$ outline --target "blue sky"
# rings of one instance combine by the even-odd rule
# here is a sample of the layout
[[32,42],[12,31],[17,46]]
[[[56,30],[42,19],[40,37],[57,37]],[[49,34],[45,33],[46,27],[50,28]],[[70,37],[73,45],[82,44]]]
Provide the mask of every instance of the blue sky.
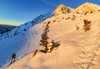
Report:
[[33,20],[33,19],[41,14],[44,14],[49,12],[55,10],[58,5],[63,4],[69,7],[75,8],[82,4],[86,2],[94,3],[100,5],[100,0],[0,0],[0,24],[4,24],[19,25],[25,23],[25,22]]

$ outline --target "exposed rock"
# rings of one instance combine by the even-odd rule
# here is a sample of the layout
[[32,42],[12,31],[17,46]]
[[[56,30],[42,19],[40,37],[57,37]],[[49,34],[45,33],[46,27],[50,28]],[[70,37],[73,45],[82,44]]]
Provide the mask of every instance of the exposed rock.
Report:
[[70,11],[67,6],[66,6],[62,4],[58,6],[52,14],[52,15],[65,14],[69,13]]

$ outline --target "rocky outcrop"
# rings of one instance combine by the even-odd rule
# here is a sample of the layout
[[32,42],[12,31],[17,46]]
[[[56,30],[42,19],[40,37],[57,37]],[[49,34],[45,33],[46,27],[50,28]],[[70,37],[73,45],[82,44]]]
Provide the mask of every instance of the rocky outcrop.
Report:
[[65,14],[69,13],[70,12],[67,6],[66,6],[62,4],[58,6],[52,14],[52,15]]

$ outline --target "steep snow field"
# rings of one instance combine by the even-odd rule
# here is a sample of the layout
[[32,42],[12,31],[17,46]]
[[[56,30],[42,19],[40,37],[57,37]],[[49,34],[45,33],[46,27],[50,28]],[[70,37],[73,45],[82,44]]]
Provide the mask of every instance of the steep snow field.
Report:
[[0,62],[1,64],[5,62],[6,61],[8,60],[6,59],[10,59],[10,57],[13,52],[17,54],[17,59],[19,59],[25,56],[33,51],[37,48],[37,49],[41,47],[37,44],[39,44],[39,40],[42,38],[40,38],[41,34],[41,29],[42,31],[41,26],[37,25],[39,26],[33,27],[35,28],[30,28],[30,29],[22,33],[11,38],[8,38],[0,41],[0,50],[1,48],[0,53],[2,56],[0,56],[0,60],[1,58]]
[[[30,44],[31,48],[35,48],[35,50],[37,46],[39,50],[40,49],[39,42],[40,39],[41,41],[41,33],[43,33],[43,30],[46,24],[46,23],[50,22],[49,26],[49,30],[51,31],[48,32],[49,40],[47,41],[51,42],[53,39],[56,42],[60,41],[61,45],[51,53],[47,53],[47,54],[39,52],[38,53],[36,56],[32,57],[33,55],[33,53],[32,53],[17,61],[8,67],[5,68],[8,69],[100,69],[100,50],[100,16],[100,12],[94,12],[96,13],[86,14],[88,15],[80,14],[71,13],[67,14],[62,14],[54,16],[43,21],[35,26],[31,28],[27,31],[29,33],[22,36],[21,36],[22,34],[17,35],[20,37],[18,37],[16,36],[11,39],[17,40],[19,40],[19,43],[17,41],[16,44],[26,45],[24,46],[26,46]],[[86,31],[86,32],[82,29],[84,29],[84,19],[89,19],[87,20],[92,22],[91,23],[89,26],[91,27],[90,30]],[[38,34],[33,37],[30,31],[34,31],[34,28],[38,30],[37,31]],[[13,40],[12,41],[9,45],[11,44],[13,48],[13,45],[14,47]],[[30,40],[25,41],[25,40],[26,38]],[[80,28],[78,29],[77,30],[77,25]],[[35,37],[38,38],[36,42]],[[20,51],[23,51],[23,50],[21,50],[18,52],[21,53]],[[73,20],[73,15],[75,16]],[[36,45],[34,43],[35,40]],[[6,41],[9,40],[8,38]],[[24,41],[23,43],[20,42]],[[23,53],[28,53],[26,52],[24,51],[25,52]],[[27,50],[29,49],[27,48],[26,48]],[[17,37],[16,39],[14,38]],[[18,39],[21,38],[20,40]],[[6,54],[9,55],[11,54]],[[23,47],[22,49],[24,49]],[[17,56],[19,56],[18,54]],[[28,44],[25,44],[26,43]]]
[[27,55],[30,53],[34,52],[35,50],[41,48],[39,45],[39,41],[40,41],[43,28],[43,24],[39,25],[41,24],[37,24],[40,22],[46,19],[51,17],[52,16],[51,13],[51,12],[43,15],[41,15],[33,20],[22,25],[18,27],[17,27],[11,31],[0,35],[0,55],[1,53],[0,58],[0,67],[4,66],[4,64],[7,65],[9,64],[11,55],[13,54],[11,53],[16,53],[17,57],[16,60],[18,60]]

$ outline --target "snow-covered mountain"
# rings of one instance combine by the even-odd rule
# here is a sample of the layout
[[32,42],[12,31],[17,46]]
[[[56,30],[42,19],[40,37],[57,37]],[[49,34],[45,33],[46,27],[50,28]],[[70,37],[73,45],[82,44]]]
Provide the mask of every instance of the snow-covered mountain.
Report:
[[39,16],[33,20],[25,23],[26,24],[23,24],[17,27],[11,31],[3,34],[1,36],[3,37],[0,37],[0,39],[5,39],[11,37],[12,37],[21,33],[24,31],[28,30],[28,29],[42,21],[52,16],[50,11],[49,13],[42,15]]
[[[40,38],[41,35],[40,35],[42,31],[40,30],[43,30],[39,27],[42,27],[42,25],[40,26],[38,23],[43,21],[48,18],[52,17],[51,12],[48,13],[43,15],[41,15],[31,21],[17,27],[11,31],[6,33],[1,34],[0,37],[0,55],[1,53],[0,60],[1,58],[0,63],[0,67],[7,62],[7,59],[9,62],[10,58],[10,57],[13,52],[17,54],[17,58],[16,58],[17,60],[20,59],[25,56],[37,49],[41,47],[39,46],[38,46]],[[39,25],[37,26],[34,25]],[[34,28],[32,27],[35,26]]]
[[77,13],[87,13],[98,12],[96,11],[100,10],[100,6],[96,4],[90,3],[86,2],[88,3],[85,3],[76,8],[75,11]]
[[81,5],[76,8],[74,8],[68,7],[62,4],[58,6],[52,14],[53,15],[63,14],[72,13],[91,13],[95,12],[100,11],[100,6],[96,4],[85,2],[87,3],[85,3]]
[[[49,36],[48,42],[51,42],[53,39],[55,42],[59,42],[62,44],[59,47],[52,51],[52,53],[44,53],[38,52],[38,54],[33,57],[33,53],[30,54],[18,61],[13,64],[6,69],[10,69],[43,69],[79,69],[83,68],[84,69],[88,69],[92,68],[94,69],[98,69],[100,68],[99,63],[100,65],[99,59],[100,61],[100,30],[99,32],[100,26],[100,12],[96,12],[95,14],[87,14],[89,15],[71,13],[67,14],[63,14],[59,15],[49,18],[44,21],[40,23],[28,30],[29,31],[33,29],[35,27],[36,30],[38,27],[38,34],[34,36],[38,36],[39,39],[37,40],[38,42],[38,43],[36,42],[37,45],[31,46],[34,47],[36,49],[35,47],[41,47],[37,44],[39,44],[39,40],[41,40],[41,34],[43,33],[44,27],[48,24],[46,23],[50,22],[49,27],[48,38]],[[33,37],[28,34],[27,37],[28,39],[32,38],[34,39]],[[74,14],[76,16],[75,20],[73,20],[71,19]],[[30,40],[28,41],[33,41],[28,44],[30,44],[35,41]],[[86,26],[85,22],[90,24]],[[94,17],[95,18],[92,18],[90,17]],[[37,37],[35,38],[36,40],[37,38]],[[23,37],[25,38],[24,35]],[[87,28],[87,32],[86,30]]]
[[66,6],[62,4],[58,6],[52,14],[52,15],[65,14],[69,13],[70,12],[67,6]]
[[[88,15],[73,13],[66,13],[68,14],[63,13],[55,16],[52,16],[51,13],[45,14],[46,15],[41,15],[35,19],[20,26],[16,28],[10,32],[6,33],[1,36],[2,39],[0,41],[0,66],[4,65],[2,66],[5,66],[0,68],[3,69],[3,68],[8,69],[89,69],[91,68],[96,69],[100,69],[100,61],[99,63],[100,57],[100,30],[99,32],[100,26],[100,12],[98,11],[94,13],[89,13]],[[47,34],[49,39],[47,40],[49,44],[53,40],[55,43],[60,42],[61,45],[53,50],[51,53],[46,53],[38,52],[33,58],[34,52],[37,48],[39,50],[44,48],[40,45],[40,43],[43,35],[45,35],[42,33],[46,33]],[[8,67],[6,67],[10,62],[10,56],[13,54],[11,53],[16,53],[17,57],[16,58],[16,62],[15,62],[11,65]],[[57,11],[58,14],[61,11]],[[48,31],[48,33],[44,32],[45,31]],[[47,30],[47,26],[48,26],[48,30]]]

